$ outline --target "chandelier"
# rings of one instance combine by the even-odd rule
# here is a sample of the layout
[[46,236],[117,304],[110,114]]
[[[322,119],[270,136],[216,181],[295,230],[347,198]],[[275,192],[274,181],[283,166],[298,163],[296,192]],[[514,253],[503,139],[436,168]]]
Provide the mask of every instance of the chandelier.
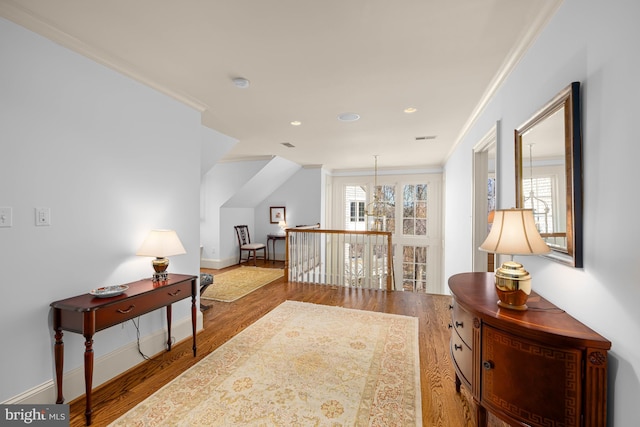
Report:
[[550,226],[548,218],[550,213],[550,208],[547,202],[543,199],[536,196],[534,188],[535,188],[534,181],[533,172],[532,149],[534,144],[528,144],[529,150],[529,171],[530,175],[529,180],[529,193],[527,197],[525,197],[523,205],[525,208],[530,207],[533,211],[536,227],[539,233],[550,233]]
[[383,200],[380,200],[380,196],[382,195],[382,191],[378,187],[377,183],[378,163],[378,156],[374,155],[374,175],[373,200],[367,206],[365,213],[367,220],[367,227],[368,231],[386,231],[387,216],[386,218],[387,203]]

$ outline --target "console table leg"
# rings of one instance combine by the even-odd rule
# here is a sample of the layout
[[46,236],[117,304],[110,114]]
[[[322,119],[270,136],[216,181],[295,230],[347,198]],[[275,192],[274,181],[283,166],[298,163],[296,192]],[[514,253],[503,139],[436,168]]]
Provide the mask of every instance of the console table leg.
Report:
[[[56,323],[55,330],[55,342],[54,349],[55,367],[56,373],[57,395],[56,403],[61,405],[64,401],[63,390],[63,374],[64,352],[63,334],[58,322],[53,321]],[[59,318],[60,313],[57,310],[57,314],[53,314]]]
[[167,347],[167,351],[170,351],[172,343],[171,342],[171,324],[172,312],[172,308],[171,304],[170,304],[166,306],[166,316],[167,320],[168,336]]
[[90,425],[92,421],[91,419],[92,415],[92,382],[94,358],[94,352],[92,348],[93,341],[92,339],[92,335],[87,335],[85,343],[84,364],[85,366],[85,391],[86,407],[85,411],[86,425]]
[[192,304],[191,308],[192,320],[192,332],[193,346],[192,346],[194,358],[196,355],[197,350],[196,345],[196,327],[197,315],[196,302],[195,285],[195,281],[192,285],[193,289],[192,294]]

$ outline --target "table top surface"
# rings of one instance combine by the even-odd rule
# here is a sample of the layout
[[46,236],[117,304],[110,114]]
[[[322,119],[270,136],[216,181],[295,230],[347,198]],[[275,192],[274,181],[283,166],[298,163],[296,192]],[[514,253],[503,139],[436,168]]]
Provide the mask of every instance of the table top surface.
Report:
[[486,320],[494,319],[500,322],[508,322],[517,327],[533,332],[537,332],[562,336],[582,341],[596,347],[610,348],[611,343],[603,337],[562,310],[532,290],[527,303],[530,309],[523,311],[504,309],[498,306],[495,288],[495,275],[491,273],[473,272],[475,273],[462,273],[451,276],[448,282],[450,288],[457,302],[461,304],[464,308]]
[[141,280],[125,284],[128,288],[124,293],[112,297],[100,298],[88,293],[57,301],[51,303],[50,306],[57,309],[75,311],[90,311],[99,309],[122,300],[157,290],[161,288],[169,287],[175,285],[188,281],[194,280],[198,277],[193,275],[173,274],[169,274],[167,281],[154,282],[151,278],[141,279]]

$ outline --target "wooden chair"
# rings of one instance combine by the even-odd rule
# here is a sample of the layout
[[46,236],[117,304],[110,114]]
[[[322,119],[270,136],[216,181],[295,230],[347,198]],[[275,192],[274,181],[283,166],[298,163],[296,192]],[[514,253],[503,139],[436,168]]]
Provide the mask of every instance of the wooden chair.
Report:
[[252,243],[250,238],[249,229],[247,225],[238,225],[234,227],[237,236],[239,247],[239,260],[238,264],[242,263],[242,256],[243,252],[247,252],[247,263],[252,257],[254,261],[254,266],[256,265],[256,261],[258,257],[257,254],[258,251],[262,251],[263,255],[261,259],[267,260],[267,248],[266,244],[262,243]]

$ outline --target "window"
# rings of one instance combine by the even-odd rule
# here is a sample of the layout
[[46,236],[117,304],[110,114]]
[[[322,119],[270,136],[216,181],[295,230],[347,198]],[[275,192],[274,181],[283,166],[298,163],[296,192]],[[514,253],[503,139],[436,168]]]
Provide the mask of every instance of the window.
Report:
[[380,185],[375,187],[374,197],[369,207],[373,214],[374,212],[373,222],[381,222],[378,224],[370,224],[369,230],[388,231],[395,233],[396,221],[396,203],[395,196],[396,190],[394,185]]
[[365,220],[364,216],[365,212],[365,203],[363,202],[352,201],[350,204],[350,222],[364,222]]
[[[337,177],[330,183],[334,186],[332,203],[339,209],[330,210],[336,229],[359,230],[379,230],[391,232],[393,247],[394,289],[412,292],[445,293],[441,277],[441,258],[442,254],[440,197],[441,191],[441,174],[429,174],[395,175],[388,174],[376,178],[372,176],[354,177]],[[356,265],[349,269],[349,274],[357,270]],[[368,214],[376,212],[376,201],[378,215],[374,216]],[[353,255],[352,249],[346,252]]]
[[366,223],[365,221],[366,193],[362,186],[354,185],[344,186],[345,202],[346,209],[345,216],[345,229],[350,230],[365,230]]
[[403,229],[402,231],[403,235],[425,236],[427,233],[427,184],[418,184],[416,185],[405,185],[403,193]]
[[424,246],[403,246],[402,280],[402,290],[407,291],[426,292],[428,291],[427,272],[427,255],[428,247]]

